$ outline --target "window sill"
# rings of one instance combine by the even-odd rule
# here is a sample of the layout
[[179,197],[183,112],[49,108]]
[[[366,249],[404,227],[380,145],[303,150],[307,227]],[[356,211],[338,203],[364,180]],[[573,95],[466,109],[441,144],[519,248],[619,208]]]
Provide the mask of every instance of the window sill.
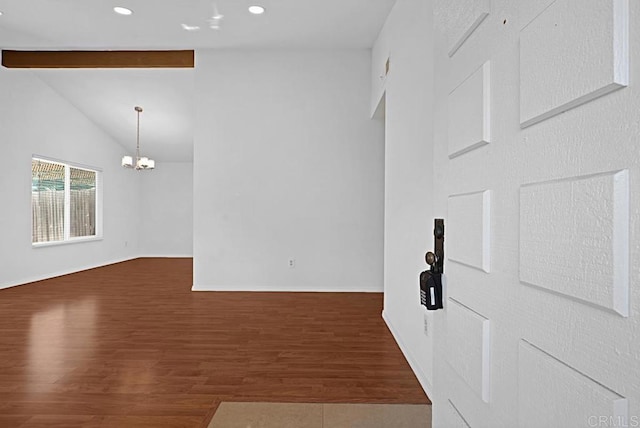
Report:
[[48,242],[32,243],[32,248],[38,248],[67,245],[89,242],[100,241],[104,240],[102,236],[92,236],[90,237],[86,237],[72,238],[66,241],[54,241]]

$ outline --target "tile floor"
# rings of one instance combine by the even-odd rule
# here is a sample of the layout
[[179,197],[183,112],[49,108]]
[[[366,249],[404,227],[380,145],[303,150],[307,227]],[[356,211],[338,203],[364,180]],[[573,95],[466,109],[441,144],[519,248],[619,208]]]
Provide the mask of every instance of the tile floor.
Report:
[[277,403],[252,403],[222,402],[218,408],[208,428],[363,428],[431,428],[431,405],[341,404],[299,404]]

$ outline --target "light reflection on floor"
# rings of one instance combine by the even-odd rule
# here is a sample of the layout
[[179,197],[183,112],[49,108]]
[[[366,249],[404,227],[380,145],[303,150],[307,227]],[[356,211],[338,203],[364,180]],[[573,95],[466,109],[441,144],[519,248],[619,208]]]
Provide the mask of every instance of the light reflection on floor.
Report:
[[28,353],[27,357],[28,367],[27,374],[34,379],[43,379],[42,384],[27,383],[34,388],[29,392],[45,393],[53,389],[52,375],[64,375],[66,370],[72,370],[73,366],[69,363],[77,359],[86,359],[94,349],[95,332],[98,307],[96,299],[91,296],[78,301],[56,304],[43,311],[33,314],[30,321]]

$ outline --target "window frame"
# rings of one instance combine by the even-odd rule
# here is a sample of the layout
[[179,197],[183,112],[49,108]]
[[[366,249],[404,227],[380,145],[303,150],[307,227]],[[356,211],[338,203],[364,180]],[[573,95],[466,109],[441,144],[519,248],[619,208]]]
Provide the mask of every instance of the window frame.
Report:
[[[100,241],[103,240],[103,212],[102,169],[97,167],[79,163],[66,161],[46,156],[36,154],[32,154],[30,163],[34,161],[41,161],[63,165],[65,170],[64,187],[64,235],[62,240],[41,242],[31,242],[32,248],[38,248],[54,246],[74,244],[86,242]],[[96,195],[95,200],[95,234],[89,236],[71,237],[71,179],[70,168],[80,169],[94,172],[96,181],[95,186]],[[31,230],[33,230],[34,215],[31,213]],[[31,174],[34,173],[32,168]]]

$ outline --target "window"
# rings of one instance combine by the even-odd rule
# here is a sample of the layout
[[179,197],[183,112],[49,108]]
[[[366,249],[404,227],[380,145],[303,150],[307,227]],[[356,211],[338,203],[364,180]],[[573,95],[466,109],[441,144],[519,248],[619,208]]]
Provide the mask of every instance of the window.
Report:
[[73,242],[83,240],[99,238],[100,234],[98,203],[98,187],[100,171],[96,169],[45,159],[33,157],[32,162],[32,244]]

